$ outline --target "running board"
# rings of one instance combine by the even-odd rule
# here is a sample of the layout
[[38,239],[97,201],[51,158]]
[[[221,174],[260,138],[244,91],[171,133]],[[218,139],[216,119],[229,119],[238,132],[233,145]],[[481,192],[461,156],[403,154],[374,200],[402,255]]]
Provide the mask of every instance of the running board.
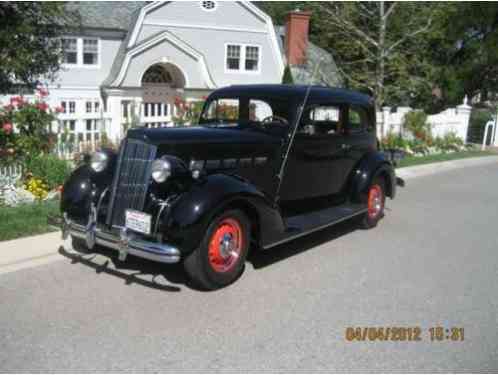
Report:
[[300,215],[289,217],[286,219],[287,227],[286,231],[282,234],[282,238],[274,242],[263,247],[265,250],[281,244],[320,230],[362,214],[367,212],[365,205],[359,205],[345,204],[343,205],[337,206]]

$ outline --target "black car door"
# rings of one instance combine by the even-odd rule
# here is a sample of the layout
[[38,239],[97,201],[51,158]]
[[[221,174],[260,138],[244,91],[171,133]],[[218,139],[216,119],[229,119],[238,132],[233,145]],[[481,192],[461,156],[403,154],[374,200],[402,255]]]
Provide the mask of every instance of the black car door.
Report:
[[289,154],[280,191],[280,201],[285,204],[291,201],[304,200],[334,195],[340,192],[343,185],[344,175],[344,140],[342,135],[344,118],[346,108],[337,104],[313,106],[304,111],[302,119],[296,134]]
[[[375,150],[376,140],[375,129],[372,123],[373,119],[369,118],[369,114],[364,108],[356,106],[348,106],[347,115],[347,122],[346,120],[342,138],[342,147],[344,151],[343,165],[344,180],[345,184],[349,181],[351,175],[354,171],[355,167],[366,153]],[[343,188],[348,187],[344,185]]]

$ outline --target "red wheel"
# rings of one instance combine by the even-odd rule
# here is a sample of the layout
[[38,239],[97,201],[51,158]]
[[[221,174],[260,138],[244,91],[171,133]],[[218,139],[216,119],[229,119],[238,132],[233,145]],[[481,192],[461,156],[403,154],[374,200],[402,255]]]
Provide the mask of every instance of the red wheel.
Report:
[[211,237],[209,242],[208,255],[209,262],[211,266],[215,271],[220,273],[230,271],[236,264],[239,258],[243,248],[243,242],[242,229],[240,223],[234,218],[229,217],[222,220],[218,225]]
[[385,199],[385,186],[384,179],[378,177],[374,179],[368,190],[367,197],[366,196],[367,204],[367,213],[363,216],[360,224],[362,228],[367,229],[375,227],[380,219],[382,218],[384,213]]
[[185,258],[184,263],[184,267],[191,280],[199,287],[210,290],[219,288],[227,285],[236,280],[243,270],[246,256],[249,250],[250,236],[250,224],[246,215],[241,210],[227,210],[213,220],[209,226],[203,239],[199,247]]
[[370,219],[376,219],[383,210],[384,203],[384,199],[382,187],[378,184],[373,184],[370,188],[368,194],[368,215]]

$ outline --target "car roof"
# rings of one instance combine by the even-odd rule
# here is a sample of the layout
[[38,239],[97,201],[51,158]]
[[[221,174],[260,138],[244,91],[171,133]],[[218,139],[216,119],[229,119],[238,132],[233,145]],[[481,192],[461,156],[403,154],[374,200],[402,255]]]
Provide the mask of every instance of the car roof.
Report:
[[[223,97],[246,96],[266,96],[277,97],[300,98],[304,99],[308,85],[295,85],[273,84],[256,84],[252,85],[233,85],[218,89],[211,94],[209,98]],[[373,98],[367,95],[351,90],[340,88],[336,88],[321,86],[311,86],[309,100],[311,103],[316,102],[331,101],[345,103],[350,103],[367,107],[372,107],[374,104]]]

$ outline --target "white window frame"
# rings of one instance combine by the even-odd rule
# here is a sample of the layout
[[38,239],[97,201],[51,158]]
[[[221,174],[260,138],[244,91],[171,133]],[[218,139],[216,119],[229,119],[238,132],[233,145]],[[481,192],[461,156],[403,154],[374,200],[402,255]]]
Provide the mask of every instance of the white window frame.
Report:
[[73,36],[63,36],[61,39],[61,43],[63,39],[71,39],[76,41],[76,63],[68,63],[64,62],[64,56],[63,59],[62,65],[66,67],[74,67],[78,66],[79,60],[79,53],[78,42],[78,38]]
[[[102,55],[102,50],[101,52],[102,46],[101,39],[97,37],[89,37],[81,36],[83,37],[67,36],[63,36],[62,39],[76,39],[77,43],[77,64],[72,64],[62,63],[61,66],[65,68],[73,68],[94,69],[98,69],[101,67]],[[83,64],[83,39],[96,40],[97,42],[97,64]]]
[[[223,60],[224,68],[224,72],[230,74],[261,74],[262,58],[262,50],[261,45],[252,43],[247,43],[229,42],[225,44],[224,61]],[[228,46],[239,46],[241,50],[240,55],[240,60],[239,69],[228,69],[227,64],[227,60]],[[254,47],[258,48],[258,70],[245,70],[246,52],[246,47]]]

